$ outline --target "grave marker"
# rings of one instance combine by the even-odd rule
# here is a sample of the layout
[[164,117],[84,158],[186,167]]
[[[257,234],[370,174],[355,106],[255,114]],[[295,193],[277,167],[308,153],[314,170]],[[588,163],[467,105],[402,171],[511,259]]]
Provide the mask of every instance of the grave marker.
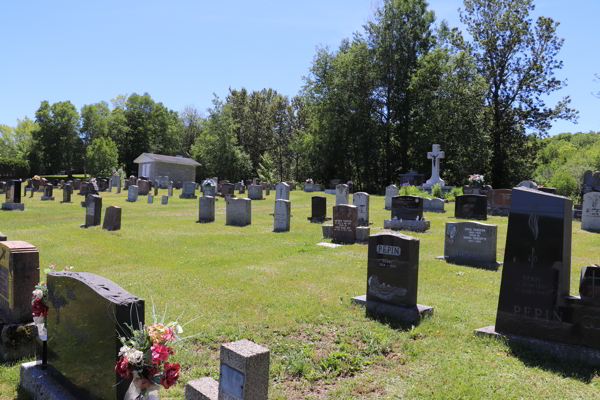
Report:
[[138,186],[134,185],[130,185],[128,188],[128,196],[127,201],[130,202],[136,202],[138,198]]
[[445,227],[444,257],[448,262],[461,264],[480,265],[497,266],[496,258],[497,240],[497,226],[476,222],[446,222]]
[[44,195],[40,197],[42,201],[54,201],[55,199],[53,196],[53,185],[51,184],[46,184],[44,188]]
[[587,192],[583,197],[582,211],[581,222],[581,229],[586,231],[595,232],[600,232],[600,192]]
[[[21,201],[21,180],[13,180],[9,182],[8,181],[9,185],[6,189],[5,198],[5,203],[2,204],[2,209],[7,210],[19,210],[24,211],[24,205]],[[33,190],[32,192],[31,192],[33,197]]]
[[321,223],[327,220],[332,219],[327,217],[327,198],[323,196],[312,196],[311,203],[311,217],[308,217],[308,220],[314,223]]
[[169,196],[165,195],[163,195],[161,199],[161,204],[163,205],[167,205],[168,203]]
[[73,188],[72,184],[68,183],[66,184],[65,185],[63,191],[63,201],[60,202],[63,203],[72,203],[72,199],[71,201]]
[[2,241],[0,244],[0,312],[4,317],[8,319],[7,323],[13,323],[28,322],[32,321],[31,294],[40,279],[39,266],[39,252],[35,246],[23,241]]
[[459,195],[455,197],[455,218],[465,219],[487,220],[487,196],[481,195]]
[[358,226],[369,226],[369,195],[365,192],[359,192],[354,194],[353,195],[353,205],[357,206]]
[[347,242],[352,242],[356,241],[356,231],[358,224],[357,206],[351,205],[343,204],[341,205],[337,205],[333,207],[333,225],[332,238],[334,241]]
[[195,193],[196,189],[196,183],[194,182],[184,182],[183,185],[182,193],[180,194],[179,198],[190,199],[196,199],[197,197]]
[[289,197],[290,187],[287,183],[283,182],[280,182],[276,187],[276,200],[289,200]]
[[251,200],[246,198],[233,198],[229,197],[231,198],[226,198],[226,225],[239,226],[245,226],[251,224]]
[[392,199],[393,197],[398,195],[398,189],[395,185],[391,185],[386,188],[385,199],[385,209],[387,210],[391,210],[392,206]]
[[248,187],[248,198],[251,200],[261,200],[263,199],[263,195],[262,190],[263,192],[262,186],[253,184]]
[[272,215],[274,218],[273,232],[286,232],[290,230],[291,206],[291,201],[279,199],[275,200],[274,211]]
[[90,226],[95,226],[100,225],[101,218],[102,202],[102,198],[98,195],[88,195],[86,205],[86,215],[85,224],[81,226],[86,228]]
[[199,202],[199,218],[198,222],[215,222],[215,197],[211,196],[201,196]]
[[349,189],[348,185],[344,184],[339,184],[335,187],[336,191],[336,206],[343,205],[347,205],[348,203],[348,199]]
[[110,231],[121,230],[121,208],[117,206],[111,206],[106,208],[104,221],[103,225],[103,229]]

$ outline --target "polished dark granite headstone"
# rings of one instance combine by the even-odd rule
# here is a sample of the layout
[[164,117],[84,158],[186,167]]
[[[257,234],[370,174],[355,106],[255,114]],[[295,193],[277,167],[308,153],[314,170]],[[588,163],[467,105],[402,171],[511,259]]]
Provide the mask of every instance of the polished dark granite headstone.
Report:
[[392,219],[412,220],[423,219],[423,205],[424,203],[422,198],[418,196],[404,195],[399,196],[392,196]]
[[372,300],[405,307],[413,307],[417,305],[419,253],[420,239],[397,233],[378,233],[369,237],[368,254],[367,287],[367,301]]
[[121,345],[117,333],[124,335],[128,333],[123,331],[125,322],[137,329],[144,324],[144,301],[128,292],[110,280],[91,273],[77,273],[67,271],[48,274],[49,309],[47,321],[48,329],[48,361],[50,374],[79,399],[102,400],[122,400],[129,386],[130,380],[123,381],[114,369]]
[[121,230],[121,208],[117,206],[111,206],[106,208],[104,221],[103,225],[103,229],[110,230],[108,231]]
[[538,187],[538,190],[543,192],[552,194],[556,194],[556,188],[552,187]]
[[569,198],[545,193],[534,189],[514,188],[513,192],[505,250],[505,254],[495,331],[504,334],[512,334],[600,349],[600,343],[596,321],[600,321],[600,303],[584,298],[570,296],[572,220],[572,202]]
[[455,218],[462,219],[466,219],[487,220],[488,197],[484,195],[460,195],[455,197]]
[[357,207],[352,205],[339,205],[333,207],[333,223],[332,238],[334,241],[347,242],[354,242],[356,239],[356,231],[358,224],[358,218]]
[[583,266],[580,275],[580,283],[579,292],[582,299],[600,301],[600,265]]
[[87,199],[85,227],[91,226],[95,226],[100,225],[101,218],[102,202],[102,198],[97,195],[88,195]]
[[13,192],[13,202],[16,203],[21,203],[21,183],[22,183],[20,179],[14,179],[16,180],[12,180]]
[[39,267],[39,252],[36,247],[26,242],[20,241],[2,241],[0,244],[0,322],[15,323],[32,321],[31,298],[31,293],[34,289],[40,278]]
[[230,183],[223,183],[221,186],[221,192],[224,198],[225,197],[235,197],[234,192],[235,185]]
[[41,200],[54,200],[53,193],[53,185],[51,184],[46,184],[44,187],[44,194],[41,198]]
[[72,202],[71,198],[72,198],[73,187],[72,184],[68,183],[64,185],[63,194],[63,201],[60,203],[70,203]]
[[312,196],[311,203],[311,217],[307,217],[309,221],[319,223],[331,219],[327,217],[327,198],[323,196]]

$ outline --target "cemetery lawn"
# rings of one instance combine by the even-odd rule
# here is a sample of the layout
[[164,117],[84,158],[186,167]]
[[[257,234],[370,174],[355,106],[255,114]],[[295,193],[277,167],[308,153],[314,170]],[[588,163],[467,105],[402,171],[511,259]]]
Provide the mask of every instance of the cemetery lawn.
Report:
[[[38,247],[42,269],[51,264],[74,267],[74,272],[90,272],[106,277],[146,301],[146,315],[150,317],[152,303],[172,317],[182,314],[181,322],[197,319],[185,326],[185,335],[197,335],[182,344],[173,360],[183,365],[179,385],[160,392],[161,399],[182,399],[186,381],[207,376],[219,379],[219,344],[246,338],[270,349],[269,399],[596,399],[600,389],[598,370],[512,348],[502,341],[474,336],[474,329],[494,324],[502,269],[496,271],[450,264],[434,258],[443,254],[444,222],[452,221],[454,203],[446,204],[446,214],[425,213],[433,228],[426,233],[411,233],[421,239],[418,303],[435,307],[434,316],[413,327],[368,319],[363,308],[350,303],[351,297],[366,293],[367,245],[358,244],[329,248],[315,245],[322,240],[322,225],[309,223],[311,194],[292,190],[292,231],[285,233],[272,233],[275,191],[263,201],[252,201],[252,225],[241,228],[224,225],[225,200],[217,200],[215,223],[198,224],[198,200],[179,199],[177,190],[167,205],[161,205],[159,197],[150,205],[142,195],[136,203],[126,203],[127,193],[102,193],[104,210],[112,204],[122,207],[122,230],[108,233],[99,227],[80,229],[85,214],[79,203],[83,198],[74,194],[72,204],[60,204],[62,192],[55,190],[56,201],[40,201],[41,192],[33,198],[24,197],[25,211],[0,212],[0,230],[11,240],[23,240]],[[600,235],[580,230],[578,221],[573,222],[571,294],[577,295],[580,266],[600,262]],[[0,364],[0,399],[27,399],[18,389],[19,363]],[[383,219],[390,216],[380,196],[370,196],[371,234],[383,231]],[[498,224],[498,260],[502,262],[508,218],[491,216],[486,223]],[[333,195],[327,195],[328,216],[332,216]]]

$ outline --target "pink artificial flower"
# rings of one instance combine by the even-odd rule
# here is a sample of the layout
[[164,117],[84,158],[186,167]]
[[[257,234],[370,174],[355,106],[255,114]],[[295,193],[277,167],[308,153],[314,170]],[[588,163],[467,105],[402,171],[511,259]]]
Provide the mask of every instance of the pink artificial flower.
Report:
[[169,356],[169,347],[164,345],[158,344],[156,344],[151,347],[152,354],[152,358],[153,362],[167,361]]

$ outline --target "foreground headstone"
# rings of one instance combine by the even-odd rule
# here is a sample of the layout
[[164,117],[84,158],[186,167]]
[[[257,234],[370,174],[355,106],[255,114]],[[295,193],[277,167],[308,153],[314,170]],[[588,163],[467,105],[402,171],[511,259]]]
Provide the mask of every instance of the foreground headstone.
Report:
[[61,203],[72,203],[72,196],[73,188],[72,184],[68,183],[66,184],[65,185],[63,191],[63,201],[62,199]]
[[110,280],[91,273],[56,272],[48,274],[49,309],[47,321],[48,329],[48,359],[50,376],[78,399],[123,399],[131,380],[123,380],[114,370],[118,352],[121,346],[118,335],[127,335],[125,324],[131,325],[135,329],[140,329],[144,322],[144,301],[128,292]]
[[497,267],[496,257],[497,241],[497,226],[475,222],[447,222],[445,227],[444,258],[451,263]]
[[246,198],[226,198],[226,225],[239,226],[245,226],[251,224],[251,200]]
[[121,228],[121,208],[117,206],[111,206],[106,208],[104,221],[103,225],[103,229],[111,231],[120,230]]
[[291,208],[291,202],[287,200],[280,199],[275,201],[273,219],[274,217],[273,232],[286,232],[290,230]]
[[358,224],[357,206],[351,205],[343,204],[341,205],[337,205],[333,207],[333,226],[332,237],[333,241],[344,242],[356,242],[356,231]]
[[53,185],[51,184],[46,184],[44,188],[44,195],[40,197],[42,201],[54,201],[55,199],[53,196]]
[[327,217],[327,198],[323,196],[313,196],[311,202],[311,217],[308,217],[308,220],[314,223],[320,223],[332,219]]
[[187,382],[185,389],[185,400],[268,400],[269,354],[269,350],[248,340],[244,339],[239,341],[222,344],[220,350],[220,378],[218,382],[211,378],[203,378]]
[[251,200],[262,200],[263,198],[263,189],[261,185],[250,185],[248,188],[248,198]]
[[31,298],[31,293],[35,288],[40,279],[39,266],[39,252],[35,246],[23,241],[2,241],[0,244],[0,322],[2,322],[3,316],[7,319],[6,323],[11,323],[28,322],[32,321]]
[[367,295],[354,297],[353,302],[366,305],[368,315],[388,317],[411,323],[419,323],[424,315],[431,315],[434,310],[430,307],[417,304],[419,255],[420,240],[412,237],[396,233],[379,233],[369,237],[367,276]]
[[215,197],[211,196],[201,196],[199,202],[199,220],[196,222],[202,222],[206,223],[215,221]]
[[86,208],[86,215],[85,224],[80,227],[87,227],[100,225],[101,220],[102,202],[102,197],[95,195],[90,195],[87,197]]
[[358,192],[353,194],[353,205],[357,206],[358,224],[360,226],[369,226],[369,195],[365,192]]
[[583,200],[582,208],[581,225],[581,229],[586,231],[595,232],[600,232],[600,192],[589,192],[584,195]]
[[460,195],[455,197],[455,218],[462,219],[466,219],[487,220],[487,196],[481,195]]
[[349,187],[345,184],[339,184],[335,186],[336,190],[336,206],[349,204],[348,203]]
[[185,199],[196,199],[197,197],[195,193],[196,189],[196,183],[194,182],[184,182],[183,185],[182,192],[179,197]]
[[135,185],[130,185],[128,188],[128,196],[127,201],[130,202],[136,202],[138,198],[138,187]]

